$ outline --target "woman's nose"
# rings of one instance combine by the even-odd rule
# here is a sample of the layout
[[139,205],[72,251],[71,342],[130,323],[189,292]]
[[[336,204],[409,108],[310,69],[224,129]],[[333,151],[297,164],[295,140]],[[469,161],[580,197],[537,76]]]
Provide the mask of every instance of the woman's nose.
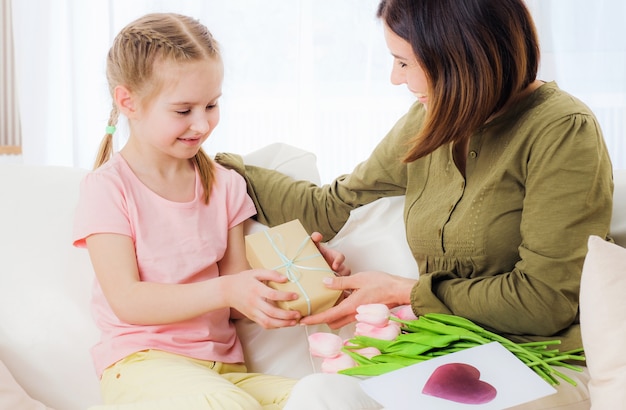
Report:
[[392,67],[390,78],[390,82],[394,85],[401,85],[405,83],[406,83],[405,77],[403,73],[398,69],[394,67],[393,69]]

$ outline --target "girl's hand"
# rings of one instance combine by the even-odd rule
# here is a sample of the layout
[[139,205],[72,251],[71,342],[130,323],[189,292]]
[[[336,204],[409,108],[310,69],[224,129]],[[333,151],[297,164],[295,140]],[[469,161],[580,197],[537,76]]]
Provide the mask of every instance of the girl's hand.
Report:
[[267,329],[293,326],[297,324],[301,316],[299,312],[294,310],[285,310],[276,306],[275,302],[294,300],[300,296],[296,293],[276,290],[266,285],[264,281],[272,281],[282,283],[287,282],[287,277],[275,271],[263,269],[253,269],[222,277],[225,285],[223,291],[227,298],[230,307]]
[[335,250],[326,247],[321,244],[322,239],[322,235],[318,232],[314,232],[311,234],[311,238],[326,261],[331,268],[337,275],[342,276],[349,276],[351,272],[349,268],[344,265],[345,259],[345,255]]
[[348,296],[335,306],[323,312],[303,318],[299,323],[307,325],[326,323],[333,329],[339,328],[355,320],[356,310],[359,306],[374,303],[382,303],[391,308],[401,305],[410,304],[410,293],[417,280],[405,278],[378,271],[364,271],[350,276],[330,278],[325,279],[326,286],[331,289],[343,290]]

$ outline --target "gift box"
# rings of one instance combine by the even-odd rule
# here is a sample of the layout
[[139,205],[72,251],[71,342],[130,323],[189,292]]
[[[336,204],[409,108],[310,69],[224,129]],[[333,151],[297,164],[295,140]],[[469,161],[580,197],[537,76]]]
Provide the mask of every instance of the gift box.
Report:
[[279,301],[276,305],[287,310],[297,310],[304,316],[321,312],[333,306],[341,295],[341,291],[329,289],[322,283],[323,277],[334,277],[335,275],[298,219],[273,227],[267,230],[245,236],[247,259],[252,268],[263,268],[277,271],[288,277],[288,281],[284,283],[268,282],[268,286],[278,290],[296,292],[301,296],[297,299],[290,301]]

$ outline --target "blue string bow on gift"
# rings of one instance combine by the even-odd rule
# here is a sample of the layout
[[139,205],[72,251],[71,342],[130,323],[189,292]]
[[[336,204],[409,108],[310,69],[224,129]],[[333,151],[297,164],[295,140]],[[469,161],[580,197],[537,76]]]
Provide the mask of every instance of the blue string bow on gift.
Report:
[[[319,252],[308,256],[300,257],[300,254],[304,249],[307,243],[311,240],[311,236],[306,236],[300,245],[292,258],[287,257],[280,249],[268,231],[264,231],[265,235],[275,252],[283,263],[270,269],[275,270],[285,268],[285,275],[289,281],[296,284],[307,305],[307,315],[310,315],[312,311],[311,302],[310,298],[306,292],[300,281],[302,274],[301,270],[322,271],[328,272],[335,275],[333,271],[325,268],[313,267],[297,264],[311,259],[322,256]],[[275,234],[276,239],[281,243],[283,250],[285,247],[283,237],[279,234]]]

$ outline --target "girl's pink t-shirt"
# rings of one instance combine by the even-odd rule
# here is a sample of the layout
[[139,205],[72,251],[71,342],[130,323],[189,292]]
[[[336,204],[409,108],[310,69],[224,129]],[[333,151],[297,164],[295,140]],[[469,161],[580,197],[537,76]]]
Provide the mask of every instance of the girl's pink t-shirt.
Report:
[[[203,190],[196,170],[196,193],[193,201],[185,203],[173,202],[165,199],[148,188],[137,178],[121,155],[117,152],[108,162],[85,177],[81,184],[80,197],[76,211],[73,238],[75,247],[86,247],[85,239],[90,235],[100,233],[113,233],[130,236],[134,242],[141,281],[165,283],[189,283],[202,281],[219,276],[217,263],[225,254],[228,230],[257,213],[253,203],[247,194],[245,180],[236,172],[215,164],[215,176],[208,206],[203,202]],[[108,304],[97,281],[94,280],[92,299],[93,316],[101,332],[101,340],[92,348],[92,355],[98,376],[109,366],[132,353],[147,349],[156,349],[200,359],[232,363],[243,363],[242,348],[230,318],[230,308],[223,308],[180,323],[144,326],[128,324],[119,320]]]

